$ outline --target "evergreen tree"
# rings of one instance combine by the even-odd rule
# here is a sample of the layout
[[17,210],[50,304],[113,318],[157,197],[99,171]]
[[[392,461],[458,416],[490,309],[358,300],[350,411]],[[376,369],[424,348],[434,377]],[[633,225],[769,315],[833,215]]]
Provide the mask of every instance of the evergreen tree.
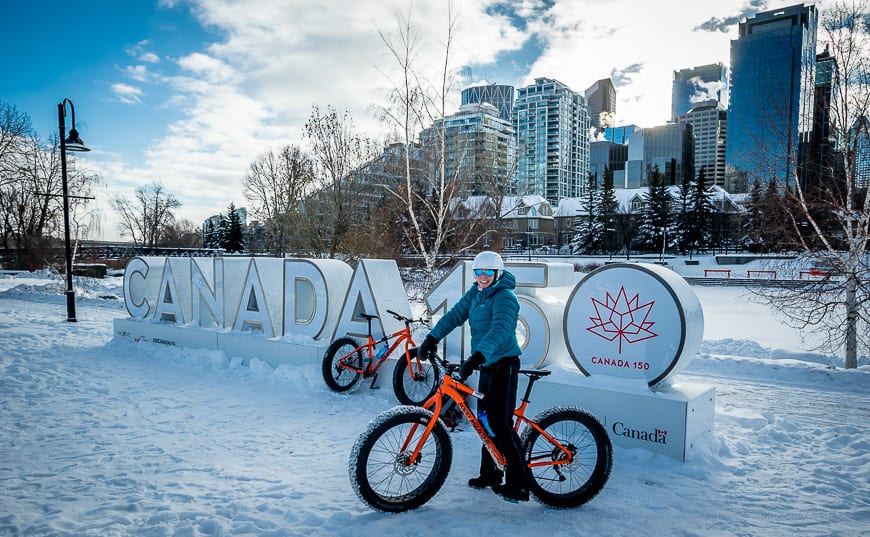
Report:
[[[210,219],[205,222],[203,232],[204,238],[203,243],[206,248],[221,248],[221,237],[220,224],[217,225]],[[221,222],[223,218],[221,214]]]
[[215,243],[219,248],[225,248],[225,245],[227,233],[227,219],[222,212],[219,217],[219,222],[215,229],[214,233],[214,237]]
[[600,198],[600,205],[597,212],[600,219],[602,230],[604,231],[603,250],[607,253],[613,253],[618,247],[616,237],[618,204],[615,193],[613,177],[613,171],[607,167],[604,172],[604,178]]
[[206,221],[203,226],[203,231],[202,229],[203,237],[203,248],[213,248],[212,239],[212,233],[213,231],[211,223],[208,221]]
[[690,251],[690,256],[692,251],[711,244],[712,234],[711,230],[714,213],[717,212],[708,192],[708,187],[706,175],[704,166],[702,167],[694,184],[693,195],[694,200],[692,204],[693,210],[691,233],[689,237],[688,244]]
[[575,217],[573,225],[573,236],[570,247],[573,254],[591,254],[600,251],[603,234],[603,227],[597,213],[601,203],[601,192],[598,188],[594,175],[589,174],[587,178],[588,185],[586,195],[583,199],[585,214]]
[[659,251],[663,249],[663,243],[672,236],[672,220],[671,209],[672,199],[665,183],[664,177],[657,167],[649,171],[649,178],[648,191],[644,196],[644,207],[641,217],[641,221],[638,227],[638,246],[647,251]]
[[743,243],[747,246],[750,251],[757,252],[762,251],[764,239],[763,235],[764,203],[762,188],[760,183],[757,178],[753,183],[748,196],[747,207],[747,217],[742,229],[743,235]]
[[692,181],[685,180],[680,186],[677,203],[679,208],[676,218],[676,224],[673,230],[673,241],[669,240],[669,242],[676,245],[682,253],[688,252],[690,255],[702,245],[709,245],[711,238],[712,215],[716,211],[709,196],[705,169],[702,167],[696,180]]
[[224,231],[221,244],[224,249],[228,252],[242,252],[244,249],[244,236],[240,216],[233,202],[228,205],[227,217],[222,220],[222,227]]
[[678,189],[678,196],[674,203],[676,211],[675,220],[675,224],[672,235],[669,239],[679,250],[683,255],[691,249],[691,243],[694,235],[694,204],[695,198],[694,193],[695,187],[695,183],[689,175],[684,175]]
[[759,224],[761,239],[760,243],[762,252],[766,253],[783,250],[784,230],[787,216],[784,207],[784,201],[779,191],[776,181],[769,181],[763,191],[761,202],[762,220]]

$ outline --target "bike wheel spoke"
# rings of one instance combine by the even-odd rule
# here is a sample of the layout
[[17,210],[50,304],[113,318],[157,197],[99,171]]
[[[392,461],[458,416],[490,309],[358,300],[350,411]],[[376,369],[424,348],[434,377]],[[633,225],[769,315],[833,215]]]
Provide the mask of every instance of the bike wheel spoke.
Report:
[[545,435],[532,430],[525,446],[525,453],[539,496],[543,495],[546,503],[562,507],[579,505],[594,496],[606,481],[610,471],[610,445],[605,432],[593,417],[578,410],[556,408],[536,418],[553,441],[549,441]]
[[[432,462],[434,458],[434,442],[427,442],[423,447],[417,460],[414,464],[406,464],[411,455],[410,451],[402,451],[401,446],[406,442],[410,429],[410,424],[401,427],[397,427],[381,437],[372,448],[367,469],[368,478],[373,490],[384,497],[398,499],[417,489],[429,476],[433,467]],[[413,449],[416,445],[419,435],[424,429],[419,426],[415,437],[408,443],[409,449]]]

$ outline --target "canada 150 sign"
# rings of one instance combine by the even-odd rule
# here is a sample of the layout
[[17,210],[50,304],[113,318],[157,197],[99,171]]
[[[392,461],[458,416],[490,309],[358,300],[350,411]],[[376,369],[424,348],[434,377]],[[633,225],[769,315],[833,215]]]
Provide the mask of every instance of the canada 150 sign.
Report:
[[[181,258],[137,257],[128,262],[124,278],[125,304],[132,320],[275,339],[297,344],[322,347],[338,335],[364,336],[368,327],[360,313],[376,314],[375,335],[400,328],[386,310],[391,309],[410,316],[410,306],[394,260],[361,260],[355,269],[337,260],[254,258]],[[572,364],[585,375],[641,379],[651,387],[683,368],[697,351],[703,336],[703,314],[697,297],[685,281],[671,270],[655,265],[619,263],[605,265],[576,281],[572,265],[564,263],[508,263],[507,267],[517,278],[517,295],[520,302],[520,317],[517,329],[523,350],[523,365],[541,367],[559,363]],[[474,283],[469,262],[458,262],[426,297],[427,306],[438,318]],[[453,331],[444,342],[446,354],[454,359],[468,354],[469,336],[466,329]]]

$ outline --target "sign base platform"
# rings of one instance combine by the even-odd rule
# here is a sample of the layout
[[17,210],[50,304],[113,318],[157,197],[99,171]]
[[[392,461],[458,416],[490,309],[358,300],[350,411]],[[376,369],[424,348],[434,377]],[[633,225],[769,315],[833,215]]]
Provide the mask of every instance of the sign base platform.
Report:
[[[527,416],[532,417],[549,407],[559,405],[572,405],[588,410],[601,421],[615,445],[631,448],[636,447],[664,454],[682,461],[690,459],[695,443],[701,435],[711,432],[713,428],[715,400],[715,389],[711,386],[698,383],[679,383],[650,390],[642,386],[635,389],[622,388],[614,384],[594,383],[585,378],[564,383],[558,378],[545,377],[537,382],[533,390]],[[522,394],[525,386],[522,375],[518,392]]]
[[274,368],[282,364],[301,365],[320,363],[329,344],[326,340],[318,346],[308,338],[305,344],[296,344],[280,338],[264,338],[237,332],[223,332],[193,327],[158,323],[151,323],[125,319],[114,319],[114,337],[135,341],[143,341],[180,347],[219,350],[223,351],[229,357],[240,357],[244,360],[257,358],[267,363]]

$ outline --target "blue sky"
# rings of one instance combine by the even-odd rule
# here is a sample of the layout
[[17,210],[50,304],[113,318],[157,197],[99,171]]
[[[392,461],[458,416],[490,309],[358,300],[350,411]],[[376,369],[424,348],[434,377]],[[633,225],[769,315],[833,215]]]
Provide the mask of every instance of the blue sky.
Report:
[[[132,196],[136,187],[158,180],[183,203],[176,215],[198,224],[208,216],[224,211],[230,202],[246,207],[241,183],[250,164],[264,152],[291,144],[306,146],[300,131],[315,104],[350,111],[359,130],[377,137],[385,136],[370,111],[386,102],[392,66],[377,32],[395,33],[394,7],[405,12],[411,2],[374,0],[85,0],[72,4],[54,0],[4,1],[2,19],[0,99],[29,115],[43,140],[57,133],[57,104],[67,97],[74,102],[78,131],[93,152],[76,156],[86,168],[102,175],[95,205],[102,217],[102,236],[94,238],[116,239],[117,218],[108,207],[112,195]],[[462,70],[454,105],[462,87],[486,83],[525,85],[537,77],[555,78],[581,93],[595,81],[610,76],[617,85],[617,123],[649,127],[665,123],[670,114],[670,83],[675,70],[728,60],[730,39],[736,38],[737,22],[749,14],[797,3],[774,0],[729,0],[688,2],[684,0],[454,0],[460,18],[450,64]],[[413,3],[414,19],[420,26],[420,70],[433,79],[442,60],[447,1]]]

